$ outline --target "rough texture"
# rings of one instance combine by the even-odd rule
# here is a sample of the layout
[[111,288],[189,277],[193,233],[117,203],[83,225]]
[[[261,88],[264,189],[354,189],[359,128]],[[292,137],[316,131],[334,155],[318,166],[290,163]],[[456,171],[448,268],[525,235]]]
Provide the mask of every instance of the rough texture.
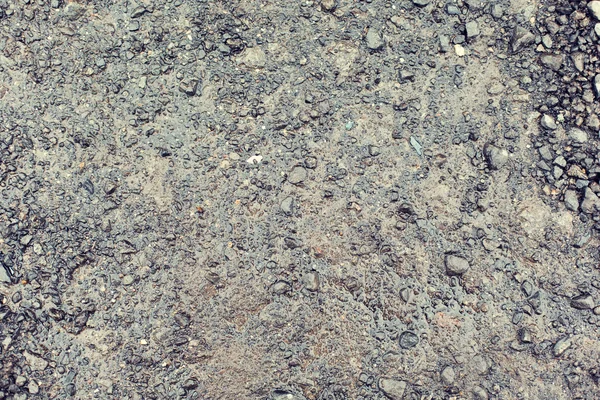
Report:
[[388,399],[594,399],[600,377],[600,251],[600,122],[597,2],[543,1],[324,0],[320,1],[124,1],[0,1],[0,399],[226,399],[295,400]]

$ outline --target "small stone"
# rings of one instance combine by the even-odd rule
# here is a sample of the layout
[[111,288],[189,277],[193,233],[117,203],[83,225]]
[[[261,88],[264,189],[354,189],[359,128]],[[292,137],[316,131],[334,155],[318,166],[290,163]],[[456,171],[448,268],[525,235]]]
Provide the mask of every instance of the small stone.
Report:
[[446,366],[442,371],[440,376],[444,384],[449,385],[453,384],[455,380],[455,373],[454,369],[450,366]]
[[23,376],[17,376],[15,380],[15,384],[20,387],[23,387],[27,381],[27,379]]
[[480,32],[478,25],[476,21],[471,21],[466,23],[465,28],[467,39],[472,39],[478,36],[479,36]]
[[492,169],[497,170],[503,167],[508,161],[509,154],[507,150],[499,148],[489,143],[484,146],[484,153],[489,166]]
[[563,56],[561,55],[547,54],[546,55],[542,55],[540,58],[540,62],[545,66],[548,68],[552,69],[554,71],[559,71],[563,63]]
[[247,48],[241,56],[237,59],[237,63],[245,65],[246,67],[258,69],[264,68],[266,66],[267,60],[265,52],[260,47],[256,46],[255,47]]
[[25,246],[29,245],[29,244],[32,240],[33,239],[32,235],[25,235],[20,239],[20,243]]
[[591,12],[594,17],[598,20],[600,20],[600,1],[590,1],[587,5],[587,7]]
[[521,50],[525,47],[534,43],[535,41],[535,35],[523,27],[517,26],[513,32],[511,43],[511,48],[513,53],[517,52]]
[[597,74],[594,79],[594,90],[595,92],[597,97],[600,97],[600,74]]
[[407,386],[406,382],[392,379],[381,378],[378,383],[379,389],[383,392],[385,396],[392,400],[401,400],[403,397]]
[[45,369],[48,365],[48,361],[28,351],[25,351],[23,354],[27,362],[33,371],[41,371]]
[[450,49],[450,41],[449,37],[444,35],[440,35],[439,38],[440,53],[441,52],[448,52]]
[[131,14],[131,18],[137,18],[143,15],[143,14],[147,12],[147,10],[146,8],[142,6],[138,6],[133,10]]
[[135,279],[136,278],[132,275],[125,275],[123,278],[122,282],[124,286],[128,286],[134,283]]
[[504,12],[503,8],[499,5],[498,4],[494,4],[491,8],[491,14],[493,18],[498,19],[502,18]]
[[461,57],[465,56],[466,52],[464,47],[463,46],[459,44],[455,44],[454,49],[455,47],[455,52],[457,56]]
[[567,337],[565,337],[556,342],[556,343],[553,347],[553,353],[555,357],[558,357],[562,355],[567,349],[571,347],[571,340]]
[[303,182],[307,177],[307,172],[305,168],[301,166],[297,166],[293,168],[289,174],[288,179],[289,182],[295,185],[297,185]]
[[594,31],[596,34],[596,36],[600,37],[600,23],[596,23],[594,26]]
[[85,14],[86,8],[82,5],[75,2],[69,2],[65,8],[63,14],[65,18],[71,21],[75,21]]
[[39,385],[34,381],[32,379],[29,383],[28,388],[29,393],[32,394],[38,394],[39,392]]
[[541,125],[544,129],[551,130],[556,130],[558,127],[554,119],[551,115],[545,114],[544,114],[541,119]]
[[377,50],[381,50],[385,44],[381,34],[380,32],[373,28],[369,28],[369,29],[366,36],[366,43],[368,48],[375,51]]
[[399,345],[404,349],[409,349],[416,346],[419,342],[419,337],[414,333],[410,331],[405,331],[400,335],[399,340]]
[[577,52],[571,55],[571,61],[572,59],[574,65],[579,72],[583,72],[585,67],[585,54],[581,52]]
[[199,81],[196,79],[191,79],[184,81],[180,82],[179,89],[182,93],[184,93],[189,96],[194,96],[196,93],[198,87]]
[[600,306],[596,306],[593,310],[594,315],[600,315]]
[[0,283],[11,283],[10,275],[9,274],[6,268],[1,264],[0,265]]
[[272,289],[273,293],[281,295],[286,293],[290,291],[291,287],[289,283],[285,281],[278,281],[273,284]]
[[593,114],[590,114],[586,122],[586,126],[591,129],[595,131],[596,131],[600,130],[600,121],[599,117],[595,114],[591,113]]
[[547,34],[542,37],[542,44],[548,49],[550,49],[552,47],[553,43],[552,37],[549,35]]
[[586,132],[578,128],[573,128],[569,131],[568,135],[570,139],[577,143],[584,143],[588,141],[588,136]]
[[574,308],[582,310],[586,309],[590,309],[594,308],[594,302],[592,296],[588,293],[584,293],[572,299],[571,300],[571,306]]
[[488,400],[489,398],[489,396],[486,390],[480,387],[475,387],[472,391],[474,400]]
[[446,273],[451,276],[459,275],[463,274],[469,270],[470,266],[469,262],[465,259],[461,257],[453,255],[447,255],[445,258]]
[[304,280],[305,288],[310,291],[316,291],[319,289],[320,281],[318,273],[313,271],[308,273],[304,275]]
[[446,11],[448,15],[460,15],[461,11],[460,10],[456,5],[448,3],[446,7]]
[[336,0],[322,0],[321,3],[321,7],[323,11],[332,12],[337,8],[337,4]]
[[577,192],[573,190],[567,190],[565,193],[564,199],[565,207],[570,210],[575,212],[578,211],[579,207],[579,202],[577,194]]
[[432,0],[412,0],[413,4],[420,7],[424,7],[428,5],[431,1]]
[[412,136],[410,138],[410,143],[411,145],[415,150],[419,156],[422,155],[422,147],[418,140]]
[[293,213],[294,205],[295,202],[293,197],[292,196],[288,196],[282,201],[280,205],[281,209],[285,214],[289,216]]
[[15,304],[19,303],[22,299],[22,296],[20,291],[16,291],[13,295],[11,299],[14,305]]

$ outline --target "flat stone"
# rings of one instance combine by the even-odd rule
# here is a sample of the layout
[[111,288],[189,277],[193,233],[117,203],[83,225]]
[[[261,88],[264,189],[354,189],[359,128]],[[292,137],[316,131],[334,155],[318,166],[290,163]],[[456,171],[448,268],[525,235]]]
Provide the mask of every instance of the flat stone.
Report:
[[556,342],[556,343],[553,347],[553,353],[555,357],[558,357],[562,355],[567,349],[571,347],[571,340],[567,337],[565,337]]
[[1,263],[0,266],[0,283],[11,283],[10,275],[9,274],[6,268]]
[[430,0],[412,0],[413,4],[417,6],[422,7],[426,6],[432,1]]
[[318,273],[313,271],[308,273],[304,275],[304,284],[306,289],[313,292],[318,290],[319,288],[320,282],[319,275]]
[[600,97],[600,74],[597,74],[594,79],[594,90],[597,96]]
[[468,271],[470,267],[469,262],[465,259],[461,257],[453,255],[447,255],[445,258],[446,273],[451,276],[457,275],[461,275]]
[[577,52],[571,55],[571,59],[574,65],[579,72],[583,72],[585,67],[585,54],[581,52]]
[[255,47],[247,48],[241,56],[237,59],[237,63],[246,66],[246,67],[260,69],[266,67],[266,54],[260,47],[256,46]]
[[128,286],[134,283],[135,279],[136,278],[132,275],[125,275],[123,278],[122,282],[124,286]]
[[179,90],[189,96],[191,96],[195,95],[198,87],[199,81],[196,79],[189,79],[191,80],[182,81],[179,86]]
[[407,386],[406,382],[393,379],[381,378],[378,383],[379,388],[383,393],[387,397],[392,400],[401,400],[403,397]]
[[439,38],[439,47],[440,45],[439,51],[442,52],[448,52],[450,49],[450,40],[448,36],[444,35],[440,35]]
[[337,8],[337,4],[336,0],[322,0],[321,3],[321,7],[323,11],[331,12],[336,10],[335,9]]

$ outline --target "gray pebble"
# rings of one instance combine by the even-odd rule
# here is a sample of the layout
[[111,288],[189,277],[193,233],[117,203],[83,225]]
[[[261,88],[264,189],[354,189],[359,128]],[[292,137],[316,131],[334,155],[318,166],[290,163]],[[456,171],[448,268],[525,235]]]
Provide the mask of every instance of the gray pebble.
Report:
[[496,4],[494,4],[491,8],[491,15],[496,19],[500,19],[503,15],[504,11],[502,7],[500,5]]
[[[597,74],[594,79],[594,90],[596,94],[596,96],[600,97],[600,74]],[[600,24],[596,24],[599,25],[600,25]]]
[[453,384],[455,380],[455,372],[452,366],[446,366],[442,371],[440,376],[444,384],[449,385]]
[[304,275],[304,282],[306,289],[313,292],[318,290],[319,288],[320,281],[319,276],[317,272],[310,272]]
[[10,274],[9,276],[8,272],[5,267],[1,264],[0,265],[0,283],[11,283]]
[[570,210],[573,211],[577,211],[579,208],[579,202],[577,194],[577,192],[573,190],[568,190],[565,192],[564,199],[565,207]]
[[469,21],[471,22],[467,22],[465,28],[467,39],[472,39],[478,36],[479,36],[480,32],[478,25],[476,21]]
[[600,20],[600,1],[590,1],[587,5],[587,7],[590,11],[593,16],[598,20]]
[[439,38],[440,52],[448,52],[450,49],[450,41],[449,37],[444,35],[440,35]]
[[446,273],[451,276],[457,275],[461,275],[468,271],[470,265],[468,261],[464,258],[453,255],[447,255],[445,258]]
[[546,55],[542,55],[540,58],[540,62],[545,66],[548,68],[552,69],[554,71],[559,71],[563,63],[563,55],[547,54]]
[[511,48],[513,52],[517,52],[523,49],[523,48],[532,44],[535,42],[535,35],[523,27],[517,26],[513,32],[511,43]]
[[448,3],[446,7],[446,12],[450,15],[460,15],[460,10],[456,5]]
[[32,394],[38,394],[39,392],[39,385],[34,381],[32,379],[29,383],[28,388],[29,393]]
[[414,333],[410,331],[405,331],[400,335],[399,339],[399,343],[401,347],[405,349],[409,349],[416,346],[419,342],[419,337]]
[[295,202],[294,198],[292,196],[288,196],[282,201],[280,205],[281,209],[286,215],[290,215],[293,213]]
[[403,397],[407,386],[406,382],[392,379],[381,378],[378,383],[379,389],[383,392],[385,396],[392,400],[401,400]]
[[556,343],[553,347],[553,353],[555,357],[558,357],[562,355],[567,349],[571,347],[571,340],[567,337],[565,337],[556,342]]
[[297,166],[293,168],[289,174],[288,179],[289,182],[295,185],[302,183],[307,177],[307,172],[305,168],[301,166]]
[[132,275],[125,275],[123,278],[122,282],[124,286],[128,286],[135,282],[135,277]]
[[574,308],[582,310],[586,309],[590,309],[594,308],[594,301],[592,297],[589,293],[584,293],[571,299],[571,306]]
[[414,4],[420,7],[423,7],[427,5],[432,1],[430,0],[412,0],[413,4]]
[[488,164],[491,169],[497,170],[503,167],[508,161],[508,151],[500,148],[488,143],[484,147],[484,153],[486,157]]
[[594,213],[596,211],[600,210],[600,200],[594,192],[593,192],[589,187],[585,189],[584,197],[581,203],[581,208],[583,212],[590,214]]
[[588,141],[588,134],[584,131],[578,128],[573,128],[569,131],[568,135],[570,139],[577,143],[584,143]]
[[380,33],[380,32],[373,28],[369,28],[369,29],[366,36],[366,43],[368,48],[372,50],[381,50],[385,44],[381,34]]
[[554,119],[551,115],[545,114],[544,114],[541,119],[540,123],[543,128],[549,130],[556,130],[558,126],[557,125]]

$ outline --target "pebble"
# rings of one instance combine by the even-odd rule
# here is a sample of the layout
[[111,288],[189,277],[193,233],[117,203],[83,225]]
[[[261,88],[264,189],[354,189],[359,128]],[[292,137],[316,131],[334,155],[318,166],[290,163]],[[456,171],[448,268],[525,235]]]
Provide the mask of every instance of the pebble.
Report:
[[461,57],[465,56],[466,52],[464,47],[463,46],[459,44],[455,44],[454,49],[455,47],[455,52],[457,56]]
[[600,23],[596,23],[594,26],[594,31],[599,38],[600,36]]
[[446,273],[451,276],[461,275],[468,271],[470,267],[469,262],[465,259],[461,257],[453,255],[447,255],[445,258]]
[[489,143],[484,146],[484,153],[489,166],[492,169],[497,170],[503,167],[508,161],[508,151],[500,148]]
[[441,374],[441,378],[443,382],[447,385],[450,385],[454,383],[455,379],[455,372],[453,368],[454,367],[448,366],[442,370]]
[[568,190],[565,192],[564,199],[565,207],[570,210],[573,211],[578,211],[579,207],[579,202],[577,194],[578,193],[574,190]]
[[563,55],[547,54],[546,55],[542,55],[540,58],[540,62],[545,66],[548,68],[552,69],[554,71],[559,71],[563,63]]
[[578,128],[573,128],[569,131],[568,135],[570,139],[577,143],[584,143],[588,141],[588,134],[584,131]]
[[456,5],[452,4],[448,3],[450,4],[447,4],[446,9],[447,14],[452,15],[460,15],[460,10]]
[[422,147],[418,140],[412,136],[410,138],[410,143],[413,148],[414,148],[418,155],[422,155]]
[[372,50],[381,50],[385,44],[381,34],[380,32],[373,28],[369,28],[368,33],[367,31],[366,39],[367,47]]
[[189,96],[193,96],[196,94],[199,82],[197,79],[191,79],[189,80],[180,82],[179,89],[182,93],[184,93]]
[[426,6],[432,1],[430,0],[412,0],[413,4],[418,5],[416,6],[422,7]]
[[493,18],[498,19],[502,18],[504,12],[503,8],[499,5],[498,4],[494,4],[491,8],[491,14]]
[[585,54],[581,52],[578,52],[571,55],[571,61],[572,59],[574,65],[579,72],[583,72],[583,71],[585,67]]
[[336,11],[334,10],[338,7],[337,6],[336,0],[322,0],[321,5],[322,10],[329,12]]
[[419,342],[419,337],[414,333],[410,331],[405,331],[400,335],[399,339],[399,343],[401,347],[405,349],[409,349],[416,346]]
[[472,392],[473,394],[473,398],[476,400],[488,400],[489,396],[486,390],[480,387],[475,387]]
[[585,190],[584,197],[581,203],[581,208],[584,213],[592,214],[596,211],[600,210],[600,200],[594,192],[588,187]]
[[439,38],[439,42],[440,52],[448,52],[450,49],[450,40],[448,36],[444,35],[440,35]]
[[125,275],[123,278],[122,282],[124,286],[128,286],[135,282],[135,277],[132,275]]
[[4,266],[0,264],[0,283],[11,283],[10,274],[9,276],[8,272]]
[[[600,97],[600,74],[597,74],[594,79],[594,90],[596,94],[596,96]],[[600,25],[599,23],[598,25]]]
[[587,309],[593,309],[595,304],[594,305],[594,301],[592,297],[589,293],[584,293],[571,299],[571,306],[574,308],[582,310]]
[[551,115],[545,114],[544,114],[541,119],[541,125],[544,129],[551,130],[556,130],[558,127],[554,119]]
[[288,179],[289,182],[295,185],[302,183],[307,177],[307,172],[305,168],[301,166],[297,166],[293,168],[289,174]]
[[534,43],[535,41],[535,35],[526,29],[518,25],[513,32],[511,43],[511,48],[513,53],[517,52],[521,50],[525,47]]
[[571,340],[567,337],[565,337],[556,342],[556,343],[553,347],[553,353],[555,357],[558,357],[562,355],[567,349],[571,347]]
[[587,7],[591,12],[594,17],[598,20],[600,20],[600,1],[590,1],[587,5]]
[[29,352],[30,351],[25,351],[23,354],[27,362],[33,371],[41,371],[45,369],[48,365],[48,361]]
[[242,56],[237,60],[238,64],[242,64],[250,68],[260,69],[265,67],[267,60],[265,52],[260,47],[256,46],[255,47],[247,48],[244,52]]
[[294,205],[295,202],[293,197],[292,196],[288,196],[281,202],[280,207],[283,212],[287,215],[289,216],[293,213]]
[[32,379],[29,383],[28,388],[29,393],[32,394],[38,394],[39,392],[39,385],[34,381]]
[[292,289],[289,283],[285,281],[276,281],[278,282],[274,283],[272,287],[273,293],[278,294],[283,294],[288,292]]
[[478,25],[476,21],[471,21],[466,23],[465,27],[466,35],[468,39],[472,39],[478,36],[479,36],[480,32]]
[[304,282],[306,289],[313,292],[318,290],[319,289],[320,281],[319,276],[317,272],[310,272],[305,275],[304,276]]
[[385,396],[392,400],[401,400],[403,397],[407,386],[406,382],[392,379],[381,378],[378,383],[379,389],[383,392]]

